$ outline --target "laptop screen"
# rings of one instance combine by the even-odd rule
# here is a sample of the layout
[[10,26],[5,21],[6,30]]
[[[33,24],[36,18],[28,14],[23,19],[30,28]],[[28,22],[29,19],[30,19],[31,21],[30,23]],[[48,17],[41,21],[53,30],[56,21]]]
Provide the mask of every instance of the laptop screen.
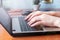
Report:
[[0,21],[4,28],[6,28],[7,31],[8,29],[9,34],[11,32],[10,27],[11,29],[11,19],[7,13],[4,9],[5,8],[0,8]]

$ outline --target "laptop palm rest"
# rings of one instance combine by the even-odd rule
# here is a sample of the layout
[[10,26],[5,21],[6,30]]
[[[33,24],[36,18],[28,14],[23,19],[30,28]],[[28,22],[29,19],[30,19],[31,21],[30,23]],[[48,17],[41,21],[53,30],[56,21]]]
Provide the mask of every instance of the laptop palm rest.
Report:
[[21,30],[18,18],[17,17],[13,17],[15,18],[12,18],[12,29],[13,33],[17,33],[21,32]]

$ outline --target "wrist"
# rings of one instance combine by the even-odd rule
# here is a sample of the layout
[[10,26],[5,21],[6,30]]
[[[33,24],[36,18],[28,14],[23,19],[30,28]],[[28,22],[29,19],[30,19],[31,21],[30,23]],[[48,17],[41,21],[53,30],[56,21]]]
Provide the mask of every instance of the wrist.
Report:
[[50,15],[55,16],[56,12],[52,11],[47,12],[43,13],[46,14]]

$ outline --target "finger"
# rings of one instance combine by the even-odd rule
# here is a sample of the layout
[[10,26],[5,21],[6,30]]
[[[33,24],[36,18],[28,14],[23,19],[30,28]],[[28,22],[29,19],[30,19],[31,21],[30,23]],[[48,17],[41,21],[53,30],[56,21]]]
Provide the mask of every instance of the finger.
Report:
[[[37,21],[41,21],[41,17],[43,17],[43,16],[40,17],[40,16],[37,16],[31,19],[28,23],[30,25],[34,24],[35,22],[37,22]],[[45,15],[44,15],[45,16]],[[44,23],[45,24],[45,23]]]
[[25,19],[26,20],[27,20],[35,13],[33,12],[29,14]]
[[35,14],[31,16],[28,20],[29,22],[33,17],[38,16],[41,14],[40,11],[38,11],[34,13]]
[[37,26],[41,24],[42,22],[41,21],[37,21],[37,22],[31,25],[31,27]]
[[45,22],[40,20],[41,21],[34,22],[36,23],[29,25],[32,27],[40,25],[45,25],[45,26],[49,25]]
[[31,17],[29,16],[32,16],[32,13],[31,13],[24,19],[27,20]]
[[36,17],[32,18],[28,23],[30,25],[36,22],[36,21],[40,21],[37,19],[39,19],[37,15]]
[[41,15],[39,14],[35,15],[33,15],[27,20],[30,21],[33,17]]
[[36,19],[33,19],[27,23],[30,25],[36,22]]

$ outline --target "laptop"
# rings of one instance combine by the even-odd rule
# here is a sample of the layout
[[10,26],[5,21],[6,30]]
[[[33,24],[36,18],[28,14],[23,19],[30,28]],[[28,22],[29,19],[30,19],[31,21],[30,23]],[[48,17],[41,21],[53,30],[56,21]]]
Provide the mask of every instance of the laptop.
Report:
[[3,26],[9,34],[15,37],[18,36],[29,36],[42,35],[53,34],[57,34],[58,33],[59,35],[60,31],[60,28],[51,28],[45,27],[41,25],[41,26],[34,27],[30,27],[27,23],[28,22],[24,20],[25,16],[14,17],[10,17],[8,13],[6,12],[4,8],[0,8],[0,24],[4,25]]

